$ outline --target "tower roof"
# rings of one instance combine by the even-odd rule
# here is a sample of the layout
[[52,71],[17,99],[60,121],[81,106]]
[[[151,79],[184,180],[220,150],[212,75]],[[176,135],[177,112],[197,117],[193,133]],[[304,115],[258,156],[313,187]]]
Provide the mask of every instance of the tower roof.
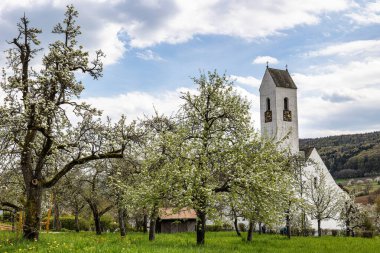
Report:
[[288,71],[286,70],[275,69],[271,68],[267,68],[276,86],[276,87],[289,88],[293,89],[297,89],[297,88]]

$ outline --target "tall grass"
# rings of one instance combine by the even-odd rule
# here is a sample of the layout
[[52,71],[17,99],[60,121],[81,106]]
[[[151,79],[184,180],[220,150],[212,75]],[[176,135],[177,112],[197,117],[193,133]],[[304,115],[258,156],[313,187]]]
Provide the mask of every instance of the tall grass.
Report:
[[29,242],[21,240],[17,237],[12,238],[12,233],[0,232],[0,253],[23,252],[66,252],[157,252],[173,253],[200,252],[228,253],[233,252],[268,252],[317,253],[345,253],[349,252],[360,253],[380,252],[380,237],[370,239],[356,238],[334,237],[328,236],[320,238],[314,237],[294,237],[289,240],[287,238],[277,235],[254,235],[254,242],[247,242],[237,236],[231,232],[208,232],[206,235],[206,243],[203,247],[195,245],[195,233],[167,234],[158,234],[155,242],[149,242],[146,234],[138,233],[129,233],[126,238],[122,238],[117,234],[106,234],[97,236],[90,232],[85,232],[77,233],[73,232],[41,234],[40,242]]

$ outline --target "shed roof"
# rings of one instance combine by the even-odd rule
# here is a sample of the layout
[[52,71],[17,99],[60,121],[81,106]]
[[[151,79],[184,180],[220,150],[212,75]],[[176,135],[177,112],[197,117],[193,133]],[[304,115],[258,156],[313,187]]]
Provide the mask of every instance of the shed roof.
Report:
[[276,86],[276,87],[289,88],[293,89],[297,89],[296,85],[295,84],[288,71],[289,70],[284,70],[269,68],[267,68]]
[[183,208],[178,211],[173,208],[160,208],[159,211],[159,218],[162,220],[167,220],[186,219],[196,219],[197,217],[196,213],[194,209],[187,208]]

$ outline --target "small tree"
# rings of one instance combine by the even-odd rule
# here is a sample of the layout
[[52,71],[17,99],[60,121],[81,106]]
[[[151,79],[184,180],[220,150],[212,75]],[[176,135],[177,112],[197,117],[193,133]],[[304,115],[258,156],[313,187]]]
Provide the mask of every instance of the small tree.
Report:
[[218,198],[218,194],[229,191],[235,168],[234,164],[238,159],[240,151],[237,147],[247,135],[251,132],[249,106],[247,101],[239,96],[233,89],[232,84],[225,75],[221,76],[214,71],[193,79],[198,88],[197,94],[184,93],[182,97],[184,102],[179,115],[179,125],[183,134],[183,144],[174,166],[174,174],[178,176],[178,182],[182,182],[182,205],[191,207],[197,212],[197,244],[204,244],[205,238],[207,216],[215,210],[215,202]]
[[330,185],[326,178],[326,174],[321,168],[317,167],[315,173],[308,173],[306,176],[306,190],[305,199],[309,206],[309,212],[312,219],[317,219],[318,231],[318,236],[321,236],[321,222],[326,219],[336,219],[338,214],[342,209],[342,203],[344,200],[341,192],[337,191],[335,187]]
[[81,195],[88,205],[92,213],[95,227],[96,234],[99,235],[102,233],[101,223],[100,221],[102,216],[113,208],[114,208],[115,204],[111,190],[111,188],[106,186],[108,182],[108,174],[107,167],[103,164],[99,162],[94,162],[82,169],[82,174],[80,179],[81,185],[81,189],[80,193]]
[[240,175],[235,177],[231,184],[231,195],[234,196],[234,201],[245,218],[249,220],[250,224],[247,237],[247,241],[252,241],[253,224],[257,222],[263,222],[267,225],[276,225],[282,222],[284,218],[284,211],[287,207],[290,200],[294,198],[294,192],[290,187],[293,181],[293,176],[289,161],[284,154],[278,151],[275,144],[267,140],[255,137],[245,145],[241,145],[240,162],[237,164],[235,173]]
[[359,228],[362,227],[363,221],[363,213],[359,205],[355,203],[355,196],[348,196],[344,202],[344,204],[340,214],[340,218],[346,230],[346,236],[354,236],[354,232],[355,228]]
[[157,113],[152,118],[148,118],[140,123],[144,133],[140,147],[137,147],[132,158],[135,162],[133,163],[126,161],[118,166],[118,176],[113,178],[114,185],[121,190],[124,206],[132,212],[142,211],[149,214],[149,241],[155,240],[156,223],[159,213],[159,208],[170,205],[175,205],[179,203],[174,200],[179,198],[176,194],[178,187],[178,181],[173,180],[173,161],[181,144],[179,136],[176,131],[176,125],[175,121]]

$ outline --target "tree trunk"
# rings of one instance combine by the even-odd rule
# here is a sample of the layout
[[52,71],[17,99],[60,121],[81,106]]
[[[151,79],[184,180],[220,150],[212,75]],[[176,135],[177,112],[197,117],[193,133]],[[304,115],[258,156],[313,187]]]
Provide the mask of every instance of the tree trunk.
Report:
[[351,233],[349,232],[351,232],[350,225],[350,220],[348,219],[347,218],[345,222],[346,228],[346,236],[349,237]]
[[291,230],[290,219],[289,210],[287,211],[286,220],[286,228],[287,236],[290,240],[291,236]]
[[118,218],[119,224],[120,234],[122,237],[126,236],[126,230],[125,219],[126,215],[125,213],[125,209],[124,209],[120,207],[118,209]]
[[306,236],[306,215],[304,210],[302,210],[301,219],[301,232],[303,236]]
[[258,226],[259,224],[259,235],[263,234],[262,233],[262,222],[259,222]]
[[91,207],[93,213],[93,217],[95,226],[95,230],[97,235],[101,235],[102,231],[101,230],[100,217],[97,206],[94,204],[92,204]]
[[254,222],[251,220],[250,219],[249,224],[247,237],[247,241],[251,242],[253,237],[254,226]]
[[79,232],[80,231],[79,220],[79,212],[77,209],[74,214],[75,216],[75,228],[76,232]]
[[[11,214],[12,229],[12,232],[16,231],[15,230],[15,224],[16,210],[14,210]],[[4,216],[3,217],[4,219]]]
[[143,218],[143,233],[146,233],[147,231],[148,216],[145,212]]
[[199,211],[198,213],[197,211],[197,216],[198,216],[196,228],[197,232],[196,234],[197,238],[197,244],[199,245],[203,245],[205,241],[205,237],[206,221],[206,213]]
[[318,226],[318,236],[321,237],[321,220],[319,219],[317,220]]
[[41,209],[42,189],[38,186],[31,185],[26,188],[27,194],[26,192],[25,216],[25,220],[23,228],[23,238],[30,240],[38,240],[39,236],[39,230],[41,218]]
[[236,216],[235,215],[234,224],[234,225],[237,236],[241,237],[241,234],[239,230],[238,224],[238,220]]
[[151,241],[155,240],[156,225],[157,215],[158,217],[158,212],[157,208],[153,208],[150,218],[149,235],[149,241]]
[[156,219],[152,219],[152,216],[150,220],[149,235],[149,241],[151,241],[155,240],[155,235],[156,223]]
[[55,195],[54,196],[54,218],[53,222],[54,228],[56,231],[60,231],[61,229],[60,215],[59,206],[58,202]]

